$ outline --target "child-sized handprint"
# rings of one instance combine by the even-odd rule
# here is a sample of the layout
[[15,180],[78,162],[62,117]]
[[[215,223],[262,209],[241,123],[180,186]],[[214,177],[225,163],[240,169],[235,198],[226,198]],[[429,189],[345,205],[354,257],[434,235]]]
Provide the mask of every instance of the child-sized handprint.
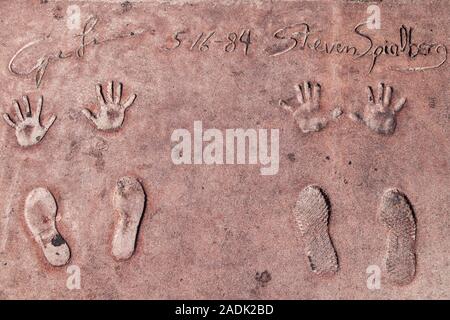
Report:
[[[319,131],[327,126],[328,120],[324,117],[316,116],[316,115],[320,108],[320,102],[321,88],[320,84],[306,81],[301,85],[295,85],[296,92],[296,96],[299,106],[295,108],[283,100],[280,100],[280,106],[291,113],[297,124],[304,133]],[[337,118],[341,114],[340,110],[334,110],[334,118]]]
[[393,89],[389,86],[385,87],[384,83],[380,83],[379,82],[377,96],[375,100],[372,88],[369,85],[367,89],[368,97],[368,102],[365,107],[363,115],[357,112],[350,113],[349,115],[351,119],[357,122],[363,123],[372,130],[380,134],[389,135],[395,131],[396,125],[396,113],[402,109],[406,102],[406,98],[401,98],[391,109],[391,101]]
[[132,94],[124,103],[121,102],[122,94],[122,83],[119,83],[114,89],[114,83],[112,81],[108,83],[107,93],[104,97],[101,84],[96,84],[96,92],[100,110],[98,114],[94,114],[88,109],[83,109],[82,111],[85,116],[94,123],[99,130],[113,130],[122,126],[124,119],[126,109],[131,106],[136,98],[136,94]]
[[13,105],[18,121],[14,122],[7,113],[3,114],[3,117],[7,124],[14,128],[18,144],[23,147],[28,147],[36,144],[41,141],[50,127],[54,122],[56,118],[56,115],[52,115],[46,125],[42,126],[40,122],[40,118],[43,102],[43,97],[40,96],[37,107],[36,112],[32,114],[28,96],[23,96],[23,100],[25,107],[25,118],[23,115],[19,104],[17,100],[13,100]]

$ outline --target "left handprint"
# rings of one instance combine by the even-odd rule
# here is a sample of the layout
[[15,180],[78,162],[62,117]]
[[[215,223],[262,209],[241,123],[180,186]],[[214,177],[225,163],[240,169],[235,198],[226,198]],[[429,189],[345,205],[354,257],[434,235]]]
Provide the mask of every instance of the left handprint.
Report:
[[42,140],[48,130],[52,125],[56,119],[56,115],[52,115],[46,125],[42,126],[40,122],[40,118],[43,102],[43,96],[39,97],[37,108],[35,114],[32,113],[28,96],[23,96],[23,102],[25,106],[25,116],[23,115],[18,101],[13,99],[13,106],[18,120],[14,122],[7,113],[3,114],[4,119],[8,125],[15,129],[16,137],[19,145],[23,147],[28,147],[36,144]]

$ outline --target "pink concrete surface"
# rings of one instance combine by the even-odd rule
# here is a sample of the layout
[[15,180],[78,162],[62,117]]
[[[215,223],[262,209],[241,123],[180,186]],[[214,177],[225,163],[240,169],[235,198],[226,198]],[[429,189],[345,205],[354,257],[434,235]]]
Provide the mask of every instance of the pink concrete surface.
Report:
[[[381,9],[381,29],[368,31],[376,45],[398,41],[401,25],[414,28],[413,41],[448,45],[450,5],[447,1],[220,1],[130,1],[0,1],[0,112],[14,115],[11,101],[27,94],[34,109],[41,94],[44,98],[41,119],[44,125],[53,114],[58,117],[39,144],[24,148],[19,145],[13,129],[0,119],[0,299],[420,299],[450,299],[449,232],[450,183],[449,168],[449,61],[437,68],[421,71],[399,71],[395,68],[435,66],[444,58],[444,48],[416,58],[380,56],[369,74],[372,58],[295,49],[282,55],[270,56],[283,43],[272,35],[280,28],[297,23],[308,23],[315,37],[327,42],[340,41],[365,49],[369,41],[354,33],[354,27],[368,17],[367,6],[377,4]],[[205,128],[276,128],[280,130],[280,168],[277,175],[261,176],[260,165],[174,165],[171,159],[171,133],[181,127],[193,131],[193,122],[201,119]],[[404,287],[391,284],[383,276],[387,233],[376,217],[382,193],[393,186],[407,194],[417,218],[416,273],[413,281]],[[330,233],[339,261],[339,271],[332,277],[317,276],[310,271],[292,211],[300,191],[309,184],[317,184],[325,191],[331,204]],[[57,228],[71,248],[71,259],[65,267],[51,267],[29,232],[24,219],[24,204],[29,191],[40,186],[51,191],[58,205]],[[110,252],[116,219],[112,199],[117,179],[133,175],[142,183],[147,199],[134,254],[128,261],[116,261]],[[321,113],[328,114],[338,106],[345,113],[318,132],[302,133],[291,115],[280,109],[277,101],[294,97],[294,85],[307,80],[319,82],[322,88]],[[405,107],[396,115],[397,127],[393,135],[381,135],[349,119],[348,113],[363,109],[367,101],[366,86],[376,87],[381,80],[394,88],[393,99],[408,98]],[[111,80],[123,83],[123,96],[138,95],[133,105],[127,110],[122,128],[112,131],[100,131],[80,112],[84,108],[96,110],[95,84],[105,85]],[[20,48],[37,39],[45,38],[21,55],[15,65],[17,70],[31,69],[42,56],[70,51],[80,46],[79,34],[90,15],[99,18],[94,33],[98,40],[112,39],[86,48],[82,57],[51,59],[37,89],[35,72],[22,76],[11,73],[7,65]],[[228,33],[251,29],[252,37],[247,56],[241,42],[233,52],[224,52]],[[366,268],[374,264],[382,269],[381,290],[368,290]],[[81,290],[67,289],[67,267],[77,265],[81,272]],[[81,10],[81,29],[69,29],[67,7],[76,4]],[[206,51],[191,46],[202,31],[206,35],[216,31]],[[174,33],[183,30],[181,46],[175,49]]]

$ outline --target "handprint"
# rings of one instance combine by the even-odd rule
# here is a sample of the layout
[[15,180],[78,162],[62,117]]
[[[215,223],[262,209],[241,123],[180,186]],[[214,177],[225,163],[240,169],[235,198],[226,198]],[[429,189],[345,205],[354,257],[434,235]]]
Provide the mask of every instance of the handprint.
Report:
[[122,93],[122,83],[118,83],[115,90],[113,80],[108,85],[106,97],[103,94],[101,84],[96,84],[96,92],[99,103],[100,110],[98,114],[93,114],[89,109],[83,109],[82,112],[86,117],[94,123],[99,130],[113,130],[122,126],[126,109],[131,106],[136,98],[135,94],[131,95],[124,103],[121,103]]
[[393,89],[389,86],[385,87],[384,83],[379,83],[376,101],[372,89],[369,85],[367,89],[368,97],[368,102],[365,107],[363,115],[357,112],[352,113],[349,115],[352,120],[363,123],[372,130],[380,134],[389,135],[395,131],[396,125],[396,113],[402,109],[406,101],[406,98],[402,98],[396,103],[392,109],[390,108]]
[[23,101],[25,105],[25,118],[22,114],[20,106],[17,100],[13,100],[13,104],[18,120],[17,122],[12,121],[10,117],[7,113],[3,114],[3,117],[7,124],[14,128],[17,140],[20,146],[27,147],[34,145],[41,141],[52,124],[53,124],[57,116],[52,115],[46,125],[42,126],[40,123],[40,118],[43,102],[43,97],[41,96],[38,101],[37,109],[34,115],[32,114],[29,101],[28,96],[23,96]]
[[[301,85],[296,85],[295,87],[297,100],[300,105],[299,107],[295,108],[290,105],[284,100],[280,100],[280,106],[292,114],[300,129],[305,133],[319,131],[327,126],[328,120],[323,117],[317,117],[313,115],[320,109],[320,100],[321,88],[320,84],[306,81]],[[337,118],[341,113],[340,109],[333,110],[334,118]]]

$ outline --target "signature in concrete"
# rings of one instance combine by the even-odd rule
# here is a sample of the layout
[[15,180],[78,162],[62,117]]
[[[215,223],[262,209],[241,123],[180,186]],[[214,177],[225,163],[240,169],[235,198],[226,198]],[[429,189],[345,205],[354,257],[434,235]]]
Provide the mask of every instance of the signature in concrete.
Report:
[[18,76],[27,76],[34,73],[36,87],[39,88],[45,75],[46,70],[50,64],[67,59],[74,58],[83,58],[88,48],[94,46],[104,44],[109,42],[134,37],[150,31],[149,29],[141,29],[104,38],[100,38],[95,28],[100,19],[92,15],[85,23],[80,34],[74,36],[79,39],[79,44],[73,49],[65,51],[59,49],[44,54],[37,60],[33,66],[26,68],[20,68],[16,66],[16,63],[25,53],[36,45],[49,38],[51,35],[46,35],[36,40],[34,40],[26,44],[17,51],[10,60],[9,63],[8,68],[11,73]]
[[447,60],[447,48],[444,44],[427,42],[416,43],[413,39],[413,28],[402,25],[399,31],[399,37],[398,42],[393,42],[383,38],[383,44],[377,45],[374,38],[361,29],[366,23],[359,24],[353,29],[358,38],[365,41],[364,47],[358,47],[352,44],[347,44],[340,41],[328,42],[318,37],[312,37],[317,32],[313,32],[309,24],[305,23],[297,23],[279,29],[272,35],[278,42],[265,50],[272,56],[278,56],[289,52],[297,48],[301,50],[308,49],[315,53],[330,54],[341,54],[353,56],[355,59],[370,56],[371,60],[368,73],[371,73],[382,56],[390,57],[394,57],[406,56],[409,60],[413,60],[421,56],[427,57],[434,53],[442,56],[441,61],[432,65],[402,68],[398,67],[392,68],[397,71],[422,71],[434,69],[441,67]]

